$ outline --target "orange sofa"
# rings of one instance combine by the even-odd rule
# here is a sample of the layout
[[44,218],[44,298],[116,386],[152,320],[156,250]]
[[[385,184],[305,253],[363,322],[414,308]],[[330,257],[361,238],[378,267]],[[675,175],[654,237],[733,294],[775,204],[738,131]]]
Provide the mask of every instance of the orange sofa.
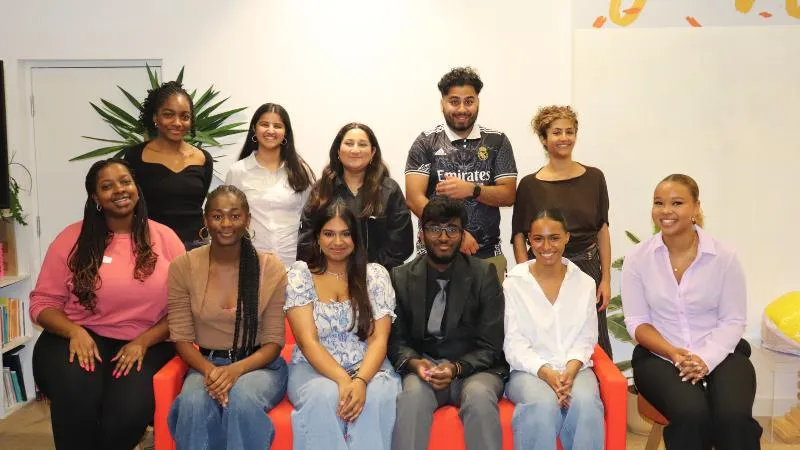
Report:
[[[605,409],[606,450],[624,450],[626,442],[626,424],[627,380],[600,347],[596,347],[592,357],[595,373],[599,381],[600,393]],[[175,357],[164,366],[154,377],[155,410],[154,423],[155,450],[175,450],[175,444],[167,427],[167,417],[172,403],[179,393],[188,367],[179,357]],[[463,427],[456,408],[451,405],[437,409],[434,416],[429,446],[429,450],[461,450],[466,448],[463,435]],[[292,450],[291,414],[293,407],[286,397],[268,413],[274,424],[276,432],[271,450]],[[513,450],[513,443],[511,421],[515,405],[506,399],[499,401],[499,411],[503,432],[503,450]],[[287,322],[286,344],[281,354],[288,362],[295,344]]]

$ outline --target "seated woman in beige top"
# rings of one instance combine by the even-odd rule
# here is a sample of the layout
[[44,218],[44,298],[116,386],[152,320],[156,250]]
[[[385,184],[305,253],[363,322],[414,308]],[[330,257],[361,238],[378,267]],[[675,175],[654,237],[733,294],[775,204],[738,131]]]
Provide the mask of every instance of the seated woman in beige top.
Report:
[[174,260],[170,266],[169,275],[168,321],[171,339],[175,342],[177,352],[191,368],[185,380],[181,393],[173,404],[167,420],[178,449],[212,448],[217,449],[269,448],[274,436],[274,427],[266,413],[284,397],[287,380],[286,364],[279,354],[284,342],[284,320],[282,311],[287,280],[285,268],[275,254],[256,252],[247,230],[251,216],[246,197],[240,190],[232,186],[222,185],[208,195],[203,219],[212,243],[193,250]]

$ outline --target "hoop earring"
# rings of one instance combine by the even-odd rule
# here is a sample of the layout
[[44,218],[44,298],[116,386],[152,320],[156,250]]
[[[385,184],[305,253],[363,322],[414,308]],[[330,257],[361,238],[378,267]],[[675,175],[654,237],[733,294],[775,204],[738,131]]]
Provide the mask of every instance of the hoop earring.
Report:
[[102,206],[98,203],[96,203],[96,208],[97,212],[102,212]]
[[246,237],[250,239],[251,241],[255,239],[256,234],[255,229],[246,229],[244,235]]
[[257,143],[258,142],[256,137],[254,133],[252,137],[251,136],[251,141],[255,143]]
[[287,145],[288,141],[285,137],[281,142],[281,145]]
[[[201,240],[206,242],[210,241],[210,233],[206,226],[204,226],[199,230],[198,235],[200,239]],[[203,233],[205,229],[205,235],[204,237]]]

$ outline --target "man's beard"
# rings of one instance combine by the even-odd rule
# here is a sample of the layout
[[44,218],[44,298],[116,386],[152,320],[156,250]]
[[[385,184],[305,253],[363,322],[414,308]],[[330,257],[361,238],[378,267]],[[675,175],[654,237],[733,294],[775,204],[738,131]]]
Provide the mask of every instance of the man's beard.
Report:
[[426,250],[427,254],[430,259],[434,264],[445,265],[451,263],[459,253],[459,249],[461,244],[461,239],[459,242],[453,246],[453,250],[451,254],[447,256],[441,256],[437,255],[432,246],[426,243]]
[[465,126],[461,127],[456,125],[452,116],[448,115],[445,116],[445,121],[449,128],[455,131],[465,131],[472,128],[475,124],[477,117],[477,113],[470,118]]

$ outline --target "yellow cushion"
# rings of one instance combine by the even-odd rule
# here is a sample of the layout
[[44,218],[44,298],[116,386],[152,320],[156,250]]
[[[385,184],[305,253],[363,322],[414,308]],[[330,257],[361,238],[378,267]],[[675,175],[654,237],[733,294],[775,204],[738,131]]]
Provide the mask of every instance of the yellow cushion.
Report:
[[765,309],[765,314],[768,319],[772,321],[776,328],[787,337],[799,343],[800,343],[800,290],[794,292],[790,292],[779,297],[770,303]]

